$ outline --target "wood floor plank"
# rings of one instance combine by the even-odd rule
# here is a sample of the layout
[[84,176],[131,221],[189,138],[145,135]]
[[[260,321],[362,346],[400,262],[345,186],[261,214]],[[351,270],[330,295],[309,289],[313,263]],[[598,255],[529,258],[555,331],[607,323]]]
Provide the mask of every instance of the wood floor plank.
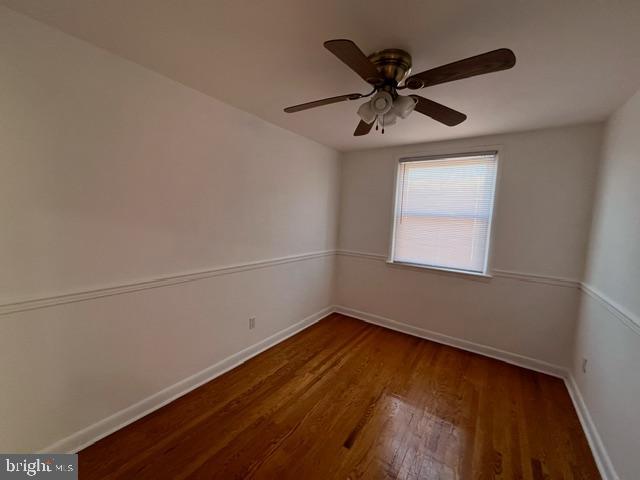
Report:
[[335,314],[79,453],[80,479],[302,479],[525,479],[596,479],[600,478],[566,388],[559,379]]

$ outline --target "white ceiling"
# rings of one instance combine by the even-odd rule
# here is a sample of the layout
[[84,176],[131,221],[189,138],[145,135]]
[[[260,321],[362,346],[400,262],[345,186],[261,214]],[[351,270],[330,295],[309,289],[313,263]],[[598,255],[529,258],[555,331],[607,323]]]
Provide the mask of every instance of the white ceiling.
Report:
[[[640,0],[401,0],[397,1],[367,0],[180,0],[0,0],[10,7],[278,125],[339,150],[349,150],[421,142],[601,120],[640,87]],[[323,41],[335,38],[351,38],[367,53],[384,48],[404,48],[413,55],[413,73],[500,47],[512,48],[518,60],[514,69],[425,89],[420,94],[468,114],[468,120],[457,127],[447,127],[416,113],[381,134],[353,137],[358,102],[348,102],[293,114],[284,114],[282,107],[338,94],[368,91],[368,86],[323,47]]]

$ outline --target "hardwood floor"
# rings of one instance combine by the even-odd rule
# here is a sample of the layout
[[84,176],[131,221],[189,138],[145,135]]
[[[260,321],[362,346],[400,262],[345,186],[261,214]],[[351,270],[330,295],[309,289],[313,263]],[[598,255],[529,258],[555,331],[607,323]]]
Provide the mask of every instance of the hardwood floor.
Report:
[[600,478],[563,381],[491,359],[385,329],[334,313],[329,317],[231,371],[80,452],[80,479],[241,479],[485,479],[595,479]]

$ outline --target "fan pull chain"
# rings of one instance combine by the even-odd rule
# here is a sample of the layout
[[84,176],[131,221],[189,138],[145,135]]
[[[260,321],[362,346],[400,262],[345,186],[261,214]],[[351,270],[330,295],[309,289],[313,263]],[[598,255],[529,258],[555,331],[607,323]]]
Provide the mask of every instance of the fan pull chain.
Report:
[[385,131],[384,130],[384,117],[382,117],[382,128],[381,132],[383,135]]

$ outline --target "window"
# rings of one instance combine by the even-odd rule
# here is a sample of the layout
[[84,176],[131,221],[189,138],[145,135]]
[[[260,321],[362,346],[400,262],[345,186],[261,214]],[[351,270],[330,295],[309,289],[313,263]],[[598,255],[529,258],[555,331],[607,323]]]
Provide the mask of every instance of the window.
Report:
[[488,267],[488,257],[497,166],[497,152],[476,153],[401,159],[398,170],[396,193],[395,222],[391,255],[391,260],[395,262],[486,275]]

